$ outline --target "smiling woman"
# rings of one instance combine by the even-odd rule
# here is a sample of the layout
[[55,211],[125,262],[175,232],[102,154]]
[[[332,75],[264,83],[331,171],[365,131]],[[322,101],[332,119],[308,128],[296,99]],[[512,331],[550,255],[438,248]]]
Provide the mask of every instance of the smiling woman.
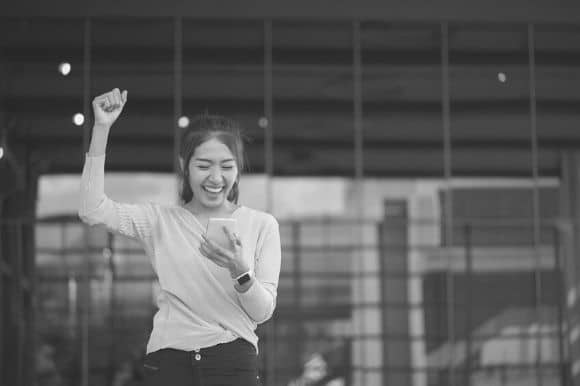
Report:
[[239,193],[239,175],[244,166],[243,159],[243,146],[237,122],[219,116],[201,115],[193,120],[192,125],[182,134],[180,153],[180,162],[183,180],[181,199],[192,212],[199,212],[198,204],[213,209],[215,215],[222,215],[221,211],[231,211],[237,204]]
[[[243,169],[243,148],[238,125],[225,117],[203,115],[195,119],[182,135],[179,156],[183,181],[180,205],[124,204],[109,199],[104,192],[104,169],[106,145],[110,129],[127,103],[127,91],[113,90],[92,100],[95,119],[90,147],[87,154],[81,182],[80,218],[89,225],[103,224],[111,231],[140,241],[152,264],[160,286],[157,304],[159,309],[155,316],[144,365],[147,385],[201,385],[208,386],[222,384],[259,385],[257,353],[258,349],[257,325],[269,319],[275,308],[281,260],[281,248],[278,222],[273,216],[238,204],[239,171]],[[223,231],[230,245],[225,247],[206,237],[207,224],[211,218],[228,218],[236,221],[236,232],[224,227]]]

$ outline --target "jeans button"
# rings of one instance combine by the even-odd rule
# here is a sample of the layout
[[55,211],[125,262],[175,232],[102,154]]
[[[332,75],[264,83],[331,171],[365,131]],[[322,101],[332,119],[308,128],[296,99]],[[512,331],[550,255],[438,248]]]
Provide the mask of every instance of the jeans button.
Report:
[[195,360],[198,361],[201,359],[201,355],[198,353],[196,353],[195,356]]

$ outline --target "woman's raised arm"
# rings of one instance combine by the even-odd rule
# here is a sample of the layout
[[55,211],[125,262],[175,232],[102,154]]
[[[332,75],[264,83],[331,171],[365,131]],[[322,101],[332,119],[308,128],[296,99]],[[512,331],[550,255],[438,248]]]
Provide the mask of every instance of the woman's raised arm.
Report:
[[111,231],[143,241],[147,247],[150,243],[151,225],[154,217],[152,205],[127,204],[115,202],[107,197],[104,190],[104,169],[107,141],[110,128],[119,116],[127,100],[127,90],[121,93],[119,89],[115,89],[97,97],[92,101],[95,119],[89,151],[86,155],[81,179],[80,202],[78,213],[81,220],[90,225],[104,225]]

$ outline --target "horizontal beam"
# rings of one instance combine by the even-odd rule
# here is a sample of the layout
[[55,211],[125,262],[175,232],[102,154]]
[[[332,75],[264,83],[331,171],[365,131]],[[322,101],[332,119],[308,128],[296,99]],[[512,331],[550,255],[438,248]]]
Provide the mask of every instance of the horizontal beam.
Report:
[[509,0],[502,3],[499,10],[497,2],[489,2],[474,0],[447,0],[436,2],[421,0],[410,0],[403,2],[386,2],[379,0],[367,0],[340,2],[325,0],[315,2],[304,0],[297,0],[292,2],[260,0],[249,2],[241,2],[233,0],[221,0],[186,2],[175,0],[156,1],[152,0],[126,0],[120,3],[112,0],[104,0],[96,2],[81,2],[73,0],[64,0],[52,3],[38,0],[18,0],[5,5],[2,10],[2,15],[16,17],[63,17],[100,16],[111,17],[128,15],[145,18],[158,17],[187,17],[207,19],[228,18],[241,20],[266,18],[285,19],[327,20],[356,19],[414,21],[436,21],[441,20],[456,21],[512,21],[525,22],[529,21],[552,22],[580,22],[580,6],[576,1],[562,2],[556,6],[549,0],[528,1],[524,0]]
[[[94,44],[91,54],[91,64],[98,66],[110,63],[113,57],[115,63],[120,66],[129,63],[145,63],[170,70],[173,59],[173,41],[169,40],[162,46],[144,46],[140,44],[140,36],[136,35],[133,42],[124,46],[111,46],[105,42],[102,47]],[[264,59],[264,49],[262,45],[257,46],[253,44],[247,47],[225,46],[214,47],[198,46],[183,46],[183,65],[244,66],[254,66],[263,67]],[[80,61],[83,54],[83,45],[61,44],[55,36],[54,42],[49,41],[41,47],[35,39],[28,43],[20,40],[0,42],[6,63],[53,63],[56,57]],[[352,67],[352,47],[346,47],[342,49],[323,47],[306,48],[300,47],[274,47],[272,53],[273,66],[298,65],[319,65]],[[433,66],[437,67],[441,66],[440,49],[420,49],[367,48],[363,46],[361,50],[363,66]],[[469,50],[449,50],[449,65],[454,66],[486,66],[493,65],[514,66],[527,66],[529,62],[527,50],[521,49],[515,51],[479,49],[475,46]],[[548,51],[536,50],[536,65],[565,66],[574,66],[580,64],[580,52],[552,49]]]
[[[304,144],[299,146],[292,144],[274,147],[274,174],[281,176],[340,176],[350,178],[355,176],[353,147],[322,147],[316,144]],[[365,176],[374,177],[427,177],[444,178],[442,147],[434,148],[369,147],[365,149],[363,154],[364,164],[363,171]],[[532,177],[530,149],[496,148],[492,150],[477,148],[453,148],[451,168],[454,176]],[[160,142],[120,141],[112,137],[107,153],[107,171],[160,172],[173,172],[173,141]],[[84,159],[80,143],[70,143],[62,142],[58,144],[29,144],[32,162],[43,163],[43,172],[48,174],[65,173],[77,174],[81,172]],[[540,148],[539,155],[539,176],[555,176],[559,175],[560,151]],[[264,144],[254,143],[246,148],[249,173],[264,173]]]
[[[283,136],[274,137],[274,148],[287,150],[298,149],[312,151],[322,151],[333,149],[344,151],[354,151],[354,139],[345,137],[326,137],[306,138]],[[451,151],[468,151],[477,150],[492,153],[496,151],[531,151],[531,141],[527,138],[522,140],[508,139],[489,139],[483,140],[475,138],[471,139],[451,139]],[[375,137],[371,138],[363,138],[363,150],[384,151],[398,150],[413,151],[443,151],[443,139],[438,140],[420,139],[411,140],[403,139],[382,139]],[[21,135],[14,135],[15,142],[20,145],[26,145],[32,148],[57,146],[61,145],[80,146],[82,142],[82,134],[57,136],[48,133],[31,136]],[[152,145],[169,146],[173,141],[173,133],[159,133],[155,135],[138,135],[134,133],[111,132],[109,141],[114,144],[132,145],[137,149],[141,146],[148,146]],[[554,151],[580,149],[580,138],[563,138],[561,139],[539,139],[538,144],[540,149]],[[263,146],[264,136],[253,136],[245,146]]]
[[[59,113],[63,111],[74,111],[75,107],[80,107],[81,99],[69,97],[16,97],[6,96],[4,105],[8,113]],[[274,98],[274,112],[303,114],[308,111],[314,114],[329,113],[344,114],[352,111],[352,100],[301,98],[290,98],[280,99]],[[481,99],[474,99],[467,100],[451,100],[451,114],[466,113],[525,113],[529,111],[529,100],[525,98],[516,98],[499,100]],[[363,102],[364,113],[412,113],[416,112],[433,113],[441,113],[441,102],[437,100],[403,100],[385,97],[384,100]],[[184,110],[195,108],[209,107],[224,111],[238,112],[251,111],[263,111],[263,99],[241,99],[209,97],[207,98],[183,98]],[[173,111],[173,100],[168,98],[140,97],[131,99],[133,108],[145,113],[153,111],[157,114],[163,115]],[[537,108],[545,113],[556,113],[577,112],[580,100],[546,98],[537,99]]]

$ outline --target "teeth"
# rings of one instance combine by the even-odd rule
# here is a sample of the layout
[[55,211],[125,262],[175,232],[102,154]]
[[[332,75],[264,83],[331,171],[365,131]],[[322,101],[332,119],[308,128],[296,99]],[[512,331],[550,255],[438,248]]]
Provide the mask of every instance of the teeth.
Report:
[[204,185],[204,189],[209,192],[213,193],[217,193],[221,192],[223,188],[219,187],[221,188],[212,188],[205,186]]

